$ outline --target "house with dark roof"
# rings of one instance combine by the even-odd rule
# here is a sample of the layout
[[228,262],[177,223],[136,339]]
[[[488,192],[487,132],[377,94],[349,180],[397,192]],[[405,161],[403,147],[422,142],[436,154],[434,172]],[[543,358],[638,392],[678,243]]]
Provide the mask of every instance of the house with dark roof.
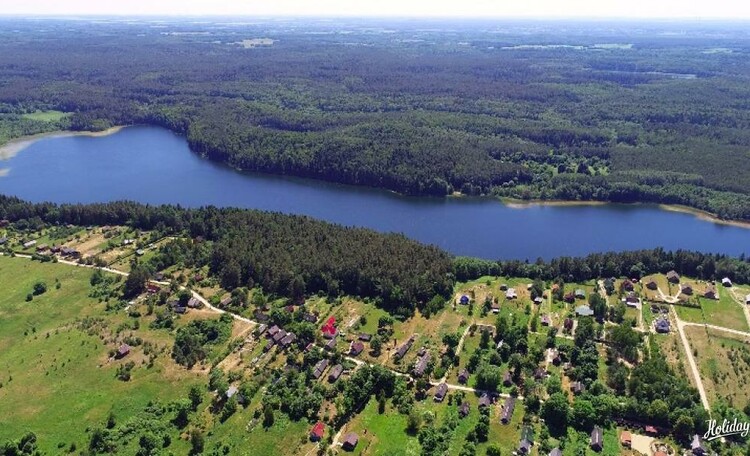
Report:
[[576,395],[581,394],[585,389],[585,387],[582,382],[578,381],[575,381],[571,383],[571,387],[570,388],[572,392]]
[[279,343],[282,348],[286,348],[291,345],[295,340],[296,342],[296,336],[294,333],[290,332],[291,333],[288,333],[281,339]]
[[358,336],[359,341],[368,342],[371,340],[372,336],[371,334],[367,333],[360,333]]
[[470,411],[470,406],[468,402],[469,401],[463,401],[459,408],[459,415],[462,419],[469,415]]
[[342,446],[344,450],[349,451],[353,451],[356,447],[358,443],[358,436],[355,432],[350,432],[344,437]]
[[431,358],[429,352],[425,352],[417,361],[413,370],[413,374],[418,377],[423,375],[428,367]]
[[521,438],[518,449],[519,454],[528,454],[531,452],[531,448],[533,444],[534,437],[533,436],[533,430],[528,426],[524,426],[521,431]]
[[226,307],[230,305],[232,301],[232,299],[231,295],[229,295],[221,299],[220,303],[219,303],[221,307]]
[[464,384],[468,382],[470,375],[467,369],[463,369],[462,368],[458,375],[458,379],[459,383]]
[[591,433],[590,440],[590,445],[591,449],[598,452],[603,450],[603,432],[600,427],[596,426]]
[[202,307],[202,303],[196,298],[195,297],[191,297],[188,301],[187,303],[187,307],[190,308],[198,308]]
[[322,422],[318,421],[313,427],[310,432],[310,440],[314,442],[318,442],[323,438],[325,430],[325,426]]
[[353,356],[357,356],[363,351],[365,347],[363,343],[359,341],[355,341],[351,343],[350,348],[350,354]]
[[563,456],[563,454],[561,450],[557,447],[550,451],[551,452],[547,455],[550,456]]
[[171,303],[174,312],[179,314],[183,314],[187,313],[187,306],[182,304],[178,301],[175,301]]
[[692,439],[691,446],[691,451],[694,456],[702,456],[708,453],[706,450],[699,435],[695,434]]
[[445,398],[448,392],[448,387],[446,383],[442,383],[437,386],[436,391],[434,397],[434,401],[437,402],[442,402]]
[[670,331],[670,325],[669,320],[665,318],[661,318],[655,322],[655,328],[656,332],[661,333],[669,333]]
[[324,347],[326,348],[324,349],[331,351],[335,350],[337,340],[335,338],[327,341]]
[[277,325],[273,325],[272,327],[268,329],[267,334],[268,337],[273,338],[280,330],[280,329]]
[[621,289],[625,291],[633,291],[634,289],[634,284],[630,279],[626,279],[622,282],[621,287]]
[[124,357],[128,355],[131,351],[131,347],[127,344],[123,344],[118,347],[115,357],[119,359]]
[[328,359],[323,359],[316,364],[313,370],[313,377],[317,379],[321,377],[323,373],[326,369],[329,363]]
[[569,331],[573,329],[574,323],[573,319],[569,318],[566,318],[564,321],[563,325],[564,329]]
[[671,269],[666,275],[667,280],[672,283],[676,284],[680,282],[680,278],[679,274],[675,271]]
[[537,380],[542,380],[546,378],[548,374],[546,369],[540,366],[535,369],[534,374],[534,378]]
[[654,279],[649,279],[646,283],[645,285],[647,289],[652,290],[652,291],[657,290],[658,286]]
[[708,299],[714,299],[714,300],[718,299],[718,295],[716,287],[713,285],[709,285],[704,292],[703,296]]
[[515,406],[516,398],[511,396],[506,399],[501,412],[501,423],[507,425],[511,421]]
[[632,307],[637,307],[640,301],[634,292],[629,292],[623,300],[627,306]]
[[341,375],[342,374],[344,369],[342,365],[338,364],[329,370],[328,381],[331,383],[333,383],[338,380],[338,379]]
[[468,305],[470,301],[469,297],[466,295],[462,295],[459,300],[459,303],[463,305]]
[[572,303],[575,301],[575,297],[574,293],[570,292],[566,293],[565,293],[563,297],[563,300],[568,303]]
[[501,291],[505,291],[508,290],[508,285],[504,283],[502,284],[501,284],[499,288]]
[[395,358],[399,359],[403,358],[408,351],[412,346],[415,340],[415,336],[411,336],[409,339],[400,346],[398,348],[395,353]]
[[482,393],[482,394],[479,399],[478,403],[478,407],[481,408],[490,406],[492,401],[490,397],[487,393]]
[[689,296],[693,294],[693,287],[689,284],[683,284],[681,287],[681,293]]
[[281,329],[273,335],[272,339],[275,343],[279,343],[287,334],[285,330]]

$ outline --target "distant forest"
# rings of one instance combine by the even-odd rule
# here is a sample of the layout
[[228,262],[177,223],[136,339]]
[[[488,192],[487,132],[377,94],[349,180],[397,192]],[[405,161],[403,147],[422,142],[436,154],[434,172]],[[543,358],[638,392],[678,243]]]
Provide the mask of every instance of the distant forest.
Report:
[[[215,22],[75,21],[3,19],[0,28],[0,143],[14,137],[56,129],[95,130],[123,124],[160,125],[185,136],[194,152],[242,169],[300,176],[390,189],[407,194],[444,195],[455,191],[527,199],[559,199],[682,204],[712,212],[723,218],[750,220],[750,36],[743,24],[650,24],[444,23],[353,21],[273,22],[245,24]],[[51,110],[68,114],[47,119],[29,114]]]

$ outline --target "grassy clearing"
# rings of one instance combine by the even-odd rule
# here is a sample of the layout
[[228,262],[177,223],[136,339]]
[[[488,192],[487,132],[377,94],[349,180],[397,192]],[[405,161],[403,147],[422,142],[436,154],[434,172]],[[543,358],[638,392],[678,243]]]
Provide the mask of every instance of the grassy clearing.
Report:
[[[186,396],[191,385],[206,382],[205,374],[188,371],[176,365],[170,358],[172,336],[166,330],[148,330],[148,319],[143,317],[138,329],[133,329],[133,319],[122,311],[105,311],[105,304],[89,297],[91,270],[58,264],[34,262],[18,258],[0,257],[0,356],[0,413],[4,423],[0,430],[0,441],[18,437],[27,430],[37,433],[41,449],[48,454],[56,454],[73,443],[80,449],[88,442],[87,430],[103,423],[111,410],[120,424],[135,416],[151,401],[158,400],[163,403]],[[147,367],[143,346],[134,347],[130,355],[122,360],[110,360],[109,354],[126,335],[140,337],[152,345],[157,356],[152,368]],[[116,379],[117,367],[128,361],[136,362],[129,382]],[[187,453],[187,443],[179,439],[180,430],[174,428],[170,449],[177,454]],[[48,291],[27,303],[26,296],[38,280],[47,283]],[[119,448],[126,453],[133,454],[135,449]]]
[[748,331],[748,327],[747,320],[741,306],[733,299],[730,291],[722,287],[717,287],[720,299],[716,300],[699,297],[694,298],[700,303],[700,308],[694,308],[683,306],[674,306],[680,318],[686,321],[698,323],[706,323],[738,330],[743,331]]
[[50,122],[58,121],[68,116],[69,114],[61,111],[51,110],[45,111],[36,111],[32,113],[28,113],[23,115],[24,118],[31,120]]
[[735,407],[742,408],[750,401],[750,388],[748,388],[748,377],[750,373],[750,349],[747,344],[742,338],[715,330],[697,327],[686,327],[685,331],[694,350],[694,354],[700,370],[702,380],[710,402],[715,404],[717,400],[724,400]]

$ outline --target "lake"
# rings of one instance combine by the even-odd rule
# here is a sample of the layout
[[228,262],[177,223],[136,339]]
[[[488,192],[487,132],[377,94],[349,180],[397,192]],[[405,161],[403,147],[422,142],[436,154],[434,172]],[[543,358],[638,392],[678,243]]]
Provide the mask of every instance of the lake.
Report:
[[439,246],[455,254],[494,259],[523,259],[550,258],[565,255],[583,255],[591,252],[662,247],[666,249],[686,249],[735,255],[750,254],[750,229],[714,223],[686,213],[667,211],[651,205],[600,205],[511,207],[491,198],[450,198],[408,197],[381,190],[348,186],[303,179],[240,172],[202,158],[190,151],[185,139],[158,127],[137,126],[124,129],[112,135],[99,137],[65,136],[40,139],[0,162],[0,193],[17,196],[33,202],[84,203],[129,200],[152,204],[170,203],[190,207],[210,205],[231,206],[305,215],[340,224],[365,227],[384,232],[399,232],[418,241]]

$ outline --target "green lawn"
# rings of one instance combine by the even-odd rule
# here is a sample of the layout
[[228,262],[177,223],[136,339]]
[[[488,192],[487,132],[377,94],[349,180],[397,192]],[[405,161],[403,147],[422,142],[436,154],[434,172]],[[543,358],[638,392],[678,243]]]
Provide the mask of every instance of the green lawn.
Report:
[[[17,437],[27,431],[36,432],[41,450],[49,454],[59,454],[58,445],[67,446],[74,442],[79,449],[86,445],[88,438],[86,429],[101,425],[112,410],[120,423],[134,416],[153,400],[165,402],[185,396],[189,387],[196,382],[205,383],[205,375],[186,371],[174,365],[169,355],[171,344],[167,333],[148,330],[145,323],[134,334],[155,344],[162,352],[151,369],[140,363],[145,359],[141,347],[135,347],[128,359],[109,362],[109,351],[116,346],[114,331],[130,318],[123,312],[105,312],[104,304],[88,297],[91,270],[52,263],[40,263],[18,258],[0,257],[0,352],[0,414],[3,424],[0,428],[0,442]],[[129,360],[136,362],[130,381],[124,382],[115,378],[117,366]],[[27,303],[26,296],[38,280],[47,283],[48,291]],[[175,428],[170,449],[180,454],[187,448]],[[96,326],[85,325],[81,322],[87,317],[99,319]],[[60,284],[60,289],[55,288],[56,279]]]
[[57,121],[65,118],[69,114],[60,111],[50,110],[45,111],[37,111],[33,113],[24,114],[23,117],[27,119],[40,121],[51,122]]
[[698,323],[706,323],[738,330],[743,331],[748,331],[748,327],[747,320],[741,307],[732,297],[729,290],[719,286],[717,289],[720,299],[716,300],[699,297],[701,308],[692,308],[684,306],[675,306],[680,318],[686,321]]

